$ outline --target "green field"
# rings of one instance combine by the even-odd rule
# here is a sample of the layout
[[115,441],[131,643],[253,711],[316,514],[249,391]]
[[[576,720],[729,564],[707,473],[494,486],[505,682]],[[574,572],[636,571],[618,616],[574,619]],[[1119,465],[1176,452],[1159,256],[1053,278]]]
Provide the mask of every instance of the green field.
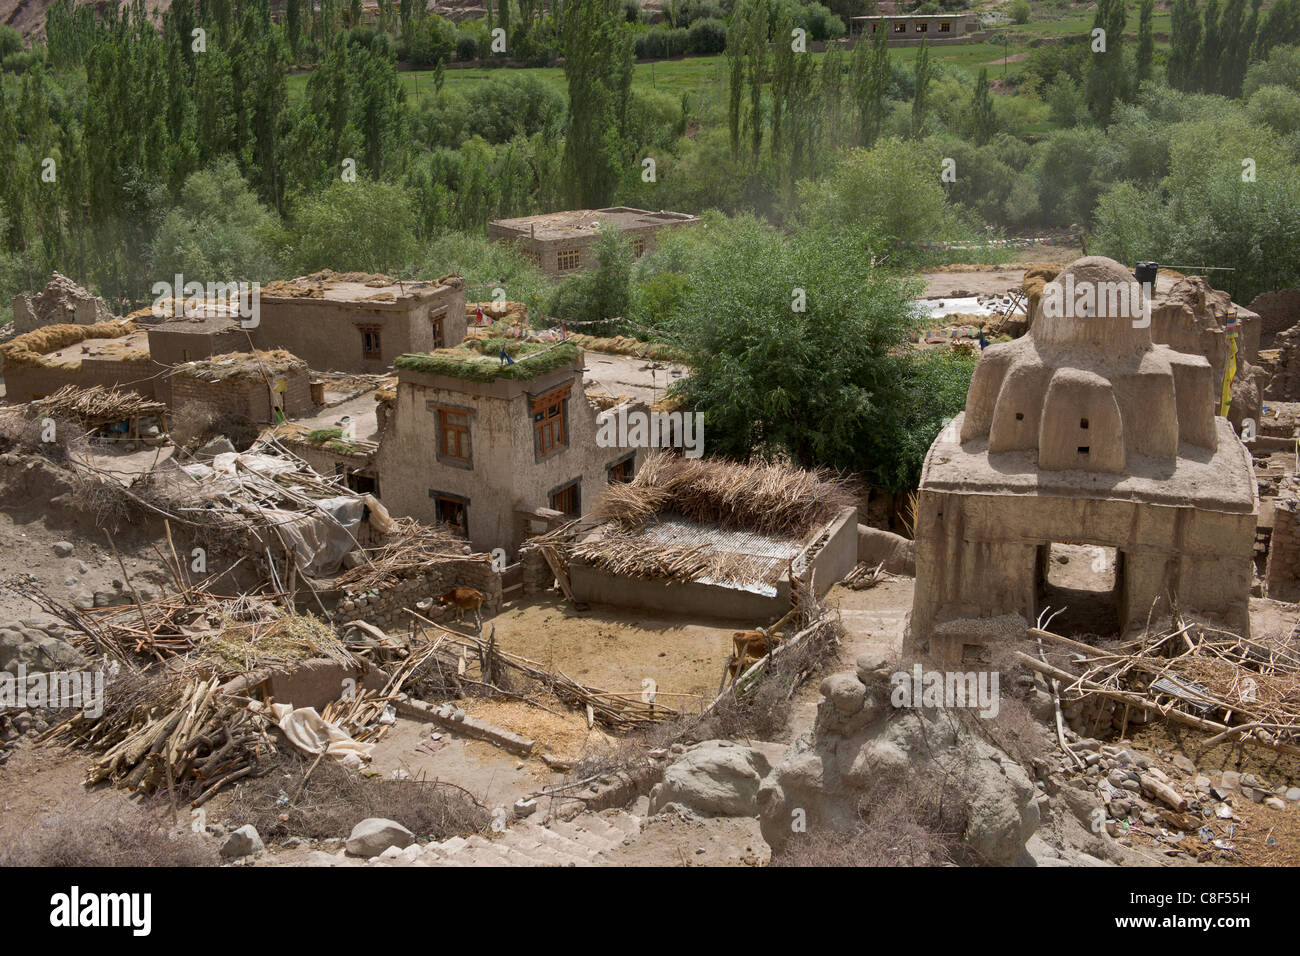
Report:
[[[1008,24],[993,31],[996,37],[1007,36],[1006,45],[1000,40],[930,47],[931,59],[974,74],[983,66],[988,66],[992,77],[1015,77],[1023,70],[1023,57],[1033,43],[1051,38],[1084,35],[1092,28],[1092,11],[1079,11],[1022,25]],[[725,56],[718,55],[639,63],[634,66],[633,86],[639,88],[653,88],[675,94],[700,92],[712,86],[725,87]],[[444,72],[444,89],[465,92],[474,85],[488,80],[503,68],[453,67]],[[399,73],[399,79],[412,102],[433,93],[433,70],[412,70]],[[531,75],[563,92],[567,86],[562,67],[509,68],[513,75]],[[1157,12],[1153,19],[1153,31],[1157,38],[1156,49],[1168,49],[1167,37],[1170,27],[1170,14]],[[290,97],[300,96],[305,87],[309,72],[291,74],[288,81]],[[891,57],[908,64],[916,58],[919,47],[904,47],[891,49]],[[1129,15],[1126,42],[1136,43],[1137,14],[1135,5]]]

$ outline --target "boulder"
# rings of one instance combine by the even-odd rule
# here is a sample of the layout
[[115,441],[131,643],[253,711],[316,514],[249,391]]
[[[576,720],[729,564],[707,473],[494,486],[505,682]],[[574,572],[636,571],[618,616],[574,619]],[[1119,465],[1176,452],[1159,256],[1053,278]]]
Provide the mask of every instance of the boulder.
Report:
[[754,816],[757,811],[757,796],[761,782],[771,769],[767,759],[760,751],[723,740],[709,740],[693,746],[665,770],[663,781],[654,787],[650,795],[650,814],[656,814],[672,807],[710,816]]
[[24,665],[28,672],[47,672],[79,669],[85,662],[83,656],[70,644],[39,627],[24,622],[0,627],[0,670],[13,672],[19,663]]
[[891,684],[881,677],[889,667],[880,655],[862,655],[856,674],[837,674],[824,680],[815,724],[792,744],[764,781],[758,795],[758,814],[763,835],[775,853],[781,851],[796,833],[791,821],[801,818],[809,833],[831,829],[850,834],[863,823],[860,808],[884,779],[906,789],[946,781],[946,793],[964,802],[966,826],[961,838],[960,857],[970,862],[997,865],[1014,865],[1040,821],[1035,789],[1025,769],[975,731],[966,717],[935,707],[895,708],[891,702]]
[[351,856],[374,857],[381,854],[390,847],[405,848],[415,842],[414,833],[395,821],[382,818],[366,818],[355,826],[345,844],[345,850]]
[[265,849],[264,845],[256,828],[249,823],[237,829],[229,835],[220,850],[221,857],[228,859],[233,859],[257,853]]

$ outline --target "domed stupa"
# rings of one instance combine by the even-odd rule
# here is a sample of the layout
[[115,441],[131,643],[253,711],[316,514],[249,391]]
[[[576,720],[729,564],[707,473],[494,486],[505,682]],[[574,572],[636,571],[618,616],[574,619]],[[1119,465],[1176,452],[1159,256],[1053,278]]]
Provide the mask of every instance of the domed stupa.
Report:
[[926,457],[918,498],[916,532],[917,578],[908,647],[952,664],[979,654],[987,628],[960,623],[1015,613],[1032,623],[1042,609],[1052,543],[1114,550],[1114,610],[1122,631],[1141,624],[1173,599],[1183,611],[1200,611],[1238,630],[1247,629],[1257,497],[1251,458],[1225,418],[1217,418],[1214,372],[1206,358],[1152,342],[1150,298],[1129,270],[1111,259],[1096,256],[1078,259],[1044,287],[1026,336],[985,348],[972,378],[965,411],[940,433]]

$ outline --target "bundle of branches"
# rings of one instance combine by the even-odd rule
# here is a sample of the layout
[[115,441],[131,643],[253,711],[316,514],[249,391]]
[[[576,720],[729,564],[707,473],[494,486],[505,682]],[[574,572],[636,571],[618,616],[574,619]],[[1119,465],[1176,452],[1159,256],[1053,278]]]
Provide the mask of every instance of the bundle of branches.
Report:
[[1018,660],[1061,681],[1065,693],[1099,695],[1214,734],[1207,747],[1233,738],[1300,755],[1300,651],[1292,634],[1286,636],[1270,635],[1248,638],[1198,622],[1186,623],[1175,615],[1167,624],[1134,640],[1100,648],[1033,627],[1028,634],[1073,651],[1070,671],[1018,653]]
[[167,409],[166,404],[146,398],[137,392],[99,386],[86,387],[67,385],[45,398],[32,403],[33,410],[39,415],[76,421],[85,429],[138,417],[163,414]]
[[322,718],[346,731],[357,741],[379,740],[391,724],[381,723],[380,719],[390,704],[402,694],[403,688],[435,655],[441,642],[434,641],[412,653],[393,671],[387,684],[379,691],[364,689],[350,699],[330,702],[322,711]]
[[151,795],[163,787],[199,807],[225,786],[256,772],[259,760],[276,752],[269,719],[246,709],[244,702],[219,693],[220,679],[168,674],[145,678],[134,676],[114,686],[103,714],[98,719],[79,714],[55,726],[41,738],[89,748],[99,754],[87,771],[84,784],[90,786],[106,780],[118,787]]
[[225,678],[257,668],[324,656],[350,667],[355,661],[331,626],[310,615],[300,615],[275,602],[276,595],[225,597],[208,593],[203,587],[190,588],[182,595],[161,598],[154,601],[83,610],[51,596],[30,578],[11,578],[0,587],[28,599],[70,627],[70,641],[93,656],[103,655],[131,665],[189,657],[209,674]]
[[[378,545],[364,550],[368,563],[360,564],[334,579],[334,586],[348,592],[388,588],[401,579],[424,573],[430,564],[444,560],[465,558],[469,550],[463,537],[446,525],[429,526],[409,517],[394,519],[392,530],[383,537]],[[491,560],[486,556],[481,556],[484,561]]]
[[851,484],[823,470],[803,470],[785,463],[744,464],[717,459],[688,459],[661,451],[649,457],[631,482],[610,484],[596,509],[597,516],[632,529],[643,526],[664,511],[672,511],[693,522],[745,529],[784,538],[801,538],[856,501]]

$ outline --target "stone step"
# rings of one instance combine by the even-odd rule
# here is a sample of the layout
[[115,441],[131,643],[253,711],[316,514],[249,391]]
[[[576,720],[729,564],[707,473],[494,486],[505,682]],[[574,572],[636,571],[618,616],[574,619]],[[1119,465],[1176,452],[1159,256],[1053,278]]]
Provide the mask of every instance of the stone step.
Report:
[[589,862],[583,857],[556,849],[532,837],[510,830],[502,838],[502,842],[506,842],[518,853],[534,861],[536,866],[576,866],[585,865]]
[[609,840],[592,831],[585,826],[586,821],[580,817],[572,821],[564,821],[558,820],[551,823],[548,827],[556,833],[599,854],[611,848],[612,845]]
[[471,865],[520,866],[528,863],[520,861],[518,856],[512,853],[509,847],[483,838],[476,835],[468,838],[466,849],[461,852],[470,854]]
[[620,829],[630,836],[635,836],[639,834],[641,829],[641,818],[620,810],[615,815],[605,818],[607,822]]
[[534,838],[543,845],[559,852],[574,856],[581,860],[583,865],[589,864],[598,856],[600,851],[590,848],[565,837],[545,827],[533,824],[525,824],[520,830],[526,835]]

